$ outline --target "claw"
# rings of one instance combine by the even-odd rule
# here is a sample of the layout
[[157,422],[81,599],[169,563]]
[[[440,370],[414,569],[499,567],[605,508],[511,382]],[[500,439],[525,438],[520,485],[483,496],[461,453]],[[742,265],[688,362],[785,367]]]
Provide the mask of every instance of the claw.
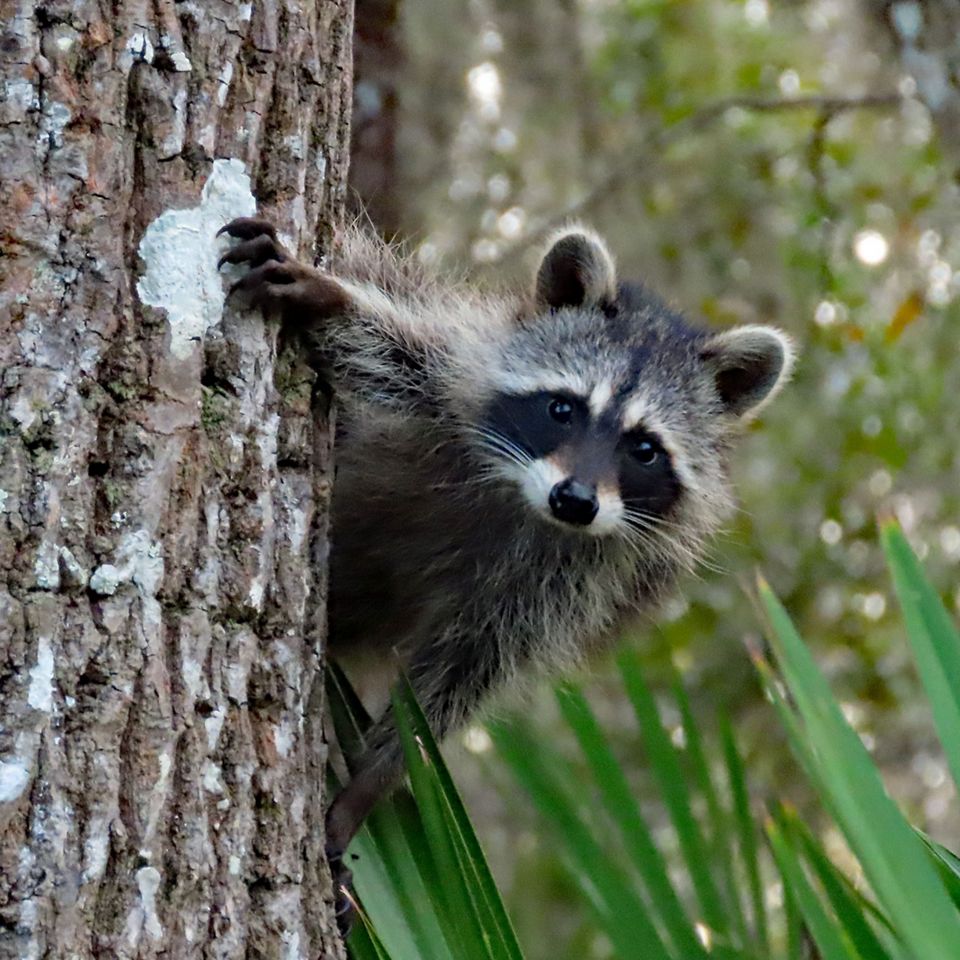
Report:
[[228,249],[218,260],[218,270],[226,263],[234,264],[245,262],[249,262],[253,268],[258,267],[269,261],[283,262],[288,259],[287,254],[279,246],[276,241],[267,234],[262,233],[251,239],[244,240]]
[[264,234],[276,241],[276,231],[274,226],[267,220],[255,217],[240,217],[233,220],[221,227],[217,233],[217,237],[225,233],[238,239],[249,240]]
[[352,900],[349,894],[349,888],[344,884],[340,884],[337,893],[338,893],[335,910],[335,915],[339,923],[351,918],[354,908]]
[[295,283],[295,279],[290,273],[284,264],[271,260],[258,267],[253,268],[231,285],[228,292],[228,298],[239,292],[245,292],[249,291],[261,293],[264,298],[269,291],[265,289],[267,284],[282,285],[287,285]]
[[336,919],[338,930],[342,939],[346,940],[352,930],[355,914],[354,906],[351,901],[345,898],[344,900],[345,906],[343,910],[336,913]]
[[350,934],[355,916],[356,906],[352,892],[352,872],[343,863],[344,852],[339,850],[327,850],[327,857],[331,872],[336,899],[335,904],[335,916],[341,937],[345,939]]

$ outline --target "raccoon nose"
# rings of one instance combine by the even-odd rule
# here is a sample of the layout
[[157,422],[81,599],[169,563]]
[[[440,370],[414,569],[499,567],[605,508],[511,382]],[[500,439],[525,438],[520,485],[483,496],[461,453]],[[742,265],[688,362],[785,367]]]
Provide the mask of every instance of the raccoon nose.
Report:
[[595,488],[579,482],[571,478],[567,478],[554,486],[549,495],[549,504],[554,517],[568,523],[584,526],[589,525],[597,514],[599,506]]

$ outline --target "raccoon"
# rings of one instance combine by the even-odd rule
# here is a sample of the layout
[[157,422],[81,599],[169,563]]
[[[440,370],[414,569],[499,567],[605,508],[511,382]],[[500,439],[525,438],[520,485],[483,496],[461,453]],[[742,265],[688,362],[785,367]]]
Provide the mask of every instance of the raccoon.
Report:
[[[240,218],[222,229],[237,241],[220,261],[250,265],[231,290],[279,314],[297,332],[336,393],[338,408],[330,570],[329,651],[355,679],[404,670],[438,738],[464,723],[490,694],[517,678],[568,671],[613,642],[629,622],[652,612],[683,571],[695,566],[710,538],[734,509],[726,459],[739,427],[780,389],[795,362],[792,341],[776,328],[752,324],[714,333],[696,328],[641,285],[618,282],[613,259],[598,235],[576,224],[549,238],[529,291],[489,295],[438,278],[360,229],[347,230],[329,272],[302,265],[283,249],[268,221]],[[388,705],[371,731],[353,777],[327,811],[328,850],[343,880],[342,853],[371,808],[402,773],[402,754]]]

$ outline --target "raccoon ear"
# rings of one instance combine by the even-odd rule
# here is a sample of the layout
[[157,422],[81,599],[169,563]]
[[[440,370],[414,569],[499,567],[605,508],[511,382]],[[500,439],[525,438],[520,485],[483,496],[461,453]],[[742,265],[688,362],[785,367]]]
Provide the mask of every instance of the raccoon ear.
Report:
[[701,357],[712,372],[720,399],[726,411],[738,417],[757,411],[761,405],[772,398],[789,377],[794,364],[795,349],[790,338],[776,328],[758,325],[746,325],[719,333],[709,338],[701,349]]
[[590,306],[611,303],[616,299],[616,278],[614,262],[603,241],[590,230],[577,226],[565,228],[551,238],[536,275],[535,290],[538,306],[557,309],[566,306]]

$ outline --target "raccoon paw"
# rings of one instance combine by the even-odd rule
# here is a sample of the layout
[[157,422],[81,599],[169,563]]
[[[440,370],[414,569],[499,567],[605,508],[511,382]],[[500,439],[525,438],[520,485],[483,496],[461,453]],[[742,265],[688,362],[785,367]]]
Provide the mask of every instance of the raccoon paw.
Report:
[[217,236],[224,234],[241,241],[230,248],[218,261],[218,270],[225,263],[233,264],[247,262],[253,267],[258,267],[269,261],[283,262],[292,259],[279,242],[274,226],[265,219],[240,217],[233,220],[219,229]]
[[344,290],[332,277],[299,262],[288,253],[277,239],[275,228],[268,221],[256,218],[238,218],[223,226],[217,235],[224,233],[239,240],[219,259],[218,268],[225,264],[249,264],[249,270],[229,288],[228,297],[241,293],[253,307],[277,308],[281,311],[285,322],[295,326],[308,325],[313,320],[344,312],[349,304],[349,298]]
[[348,937],[353,925],[355,913],[354,901],[352,893],[352,873],[344,862],[344,852],[337,850],[328,850],[327,855],[332,877],[332,881],[335,897],[335,915],[339,932],[344,940]]

